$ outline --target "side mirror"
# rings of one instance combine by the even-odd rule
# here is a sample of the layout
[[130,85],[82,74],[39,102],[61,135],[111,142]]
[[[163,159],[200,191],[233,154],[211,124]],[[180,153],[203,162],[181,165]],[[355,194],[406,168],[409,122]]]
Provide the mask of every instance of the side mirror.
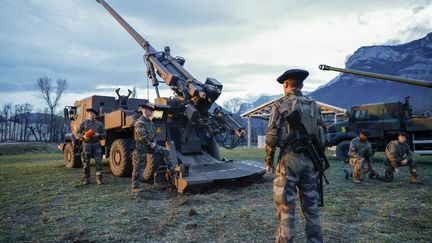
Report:
[[353,111],[352,110],[349,114],[349,122],[353,122],[355,117],[355,112]]
[[64,112],[63,113],[64,119],[69,119],[69,109],[68,108],[64,108]]

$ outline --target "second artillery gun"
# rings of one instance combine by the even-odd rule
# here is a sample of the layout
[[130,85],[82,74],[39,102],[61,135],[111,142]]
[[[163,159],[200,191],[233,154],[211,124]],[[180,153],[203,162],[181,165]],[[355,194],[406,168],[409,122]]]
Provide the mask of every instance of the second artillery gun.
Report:
[[[171,56],[170,48],[165,46],[164,51],[158,51],[129,25],[124,19],[103,0],[97,0],[123,27],[138,43],[145,50],[144,59],[147,66],[147,74],[155,89],[157,97],[154,102],[153,123],[155,124],[158,144],[166,147],[170,150],[174,163],[178,164],[175,184],[179,192],[195,187],[206,187],[217,181],[237,179],[253,179],[262,177],[265,172],[263,164],[256,161],[236,161],[221,159],[219,145],[229,149],[236,147],[244,138],[245,134],[244,128],[227,112],[215,103],[221,93],[223,85],[213,78],[209,78],[203,83],[194,78],[183,66],[185,62],[184,58]],[[77,128],[84,118],[85,107],[100,110],[100,119],[104,124],[107,131],[107,138],[102,143],[105,156],[109,157],[111,170],[116,176],[129,176],[131,172],[131,145],[133,141],[133,125],[137,116],[134,112],[139,104],[148,101],[143,99],[128,99],[119,95],[118,101],[114,97],[100,96],[93,96],[78,102],[74,105],[65,109],[65,116],[72,118],[71,127],[72,133],[68,134],[64,143],[59,146],[64,152],[67,167],[75,167],[80,165],[79,156],[81,142],[75,139]],[[174,97],[160,97],[158,88],[159,82],[158,75],[169,88],[174,92]],[[155,175],[160,171],[156,168]],[[187,168],[184,171],[178,168]]]

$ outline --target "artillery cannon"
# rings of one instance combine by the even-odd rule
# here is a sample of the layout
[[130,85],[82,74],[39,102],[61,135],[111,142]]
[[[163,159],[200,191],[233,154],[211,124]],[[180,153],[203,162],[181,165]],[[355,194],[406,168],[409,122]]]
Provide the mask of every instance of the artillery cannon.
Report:
[[[178,164],[178,168],[187,168],[186,172],[178,170],[174,183],[179,192],[193,188],[210,186],[213,182],[236,179],[246,180],[262,177],[265,172],[263,164],[255,161],[243,161],[221,160],[218,143],[229,150],[235,147],[244,139],[245,132],[243,126],[235,120],[233,116],[217,105],[215,102],[220,95],[223,87],[215,78],[209,78],[203,83],[194,78],[183,66],[185,62],[184,58],[171,56],[170,48],[165,46],[164,51],[158,51],[136,31],[114,10],[103,0],[97,0],[123,27],[137,42],[145,51],[144,58],[147,68],[147,75],[151,80],[156,92],[155,107],[153,122],[156,128],[157,143],[169,149],[174,162]],[[84,118],[83,114],[86,106],[101,110],[100,119],[104,124],[107,131],[107,138],[102,143],[105,156],[110,158],[110,167],[114,174],[120,176],[129,176],[131,172],[131,144],[133,140],[133,124],[137,117],[134,111],[139,103],[148,102],[142,99],[132,99],[120,100],[121,97],[126,98],[118,94],[119,100],[115,102],[114,97],[93,96],[77,102],[65,112],[65,116],[72,115],[72,132],[66,136],[66,142],[59,147],[65,152],[65,160],[68,167],[79,166],[79,162],[71,163],[71,159],[78,161],[79,147],[79,141],[75,139],[76,135],[76,128]],[[166,98],[160,96],[158,88],[159,82],[158,75],[174,93],[174,97]],[[121,103],[117,110],[105,112],[107,104]],[[227,142],[227,135],[237,138],[231,142]],[[156,177],[162,167],[154,169]]]

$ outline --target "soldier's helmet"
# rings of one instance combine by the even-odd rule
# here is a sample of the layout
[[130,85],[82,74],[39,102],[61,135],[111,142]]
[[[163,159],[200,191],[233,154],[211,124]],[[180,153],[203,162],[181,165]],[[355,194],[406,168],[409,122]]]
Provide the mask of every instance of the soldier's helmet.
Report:
[[309,73],[308,71],[300,69],[291,69],[284,72],[284,73],[277,78],[277,81],[282,84],[283,84],[285,80],[290,79],[301,81],[303,81],[308,77]]

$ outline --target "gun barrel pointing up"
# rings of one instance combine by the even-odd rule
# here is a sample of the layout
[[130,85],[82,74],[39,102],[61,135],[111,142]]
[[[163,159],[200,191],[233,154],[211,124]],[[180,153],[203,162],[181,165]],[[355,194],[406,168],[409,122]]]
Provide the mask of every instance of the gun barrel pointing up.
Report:
[[110,5],[103,0],[95,0],[99,3],[116,19],[131,36],[141,45],[143,49],[146,49],[146,45],[148,45],[149,49],[149,53],[153,53],[157,51],[151,46],[147,40],[146,40],[128,24],[114,9],[112,9]]
[[374,73],[355,70],[350,69],[346,69],[334,67],[327,65],[321,64],[323,65],[319,65],[319,69],[327,71],[335,71],[343,73],[351,74],[356,75],[380,79],[403,83],[430,88],[432,88],[432,82],[421,80],[404,78],[395,76],[379,74]]

